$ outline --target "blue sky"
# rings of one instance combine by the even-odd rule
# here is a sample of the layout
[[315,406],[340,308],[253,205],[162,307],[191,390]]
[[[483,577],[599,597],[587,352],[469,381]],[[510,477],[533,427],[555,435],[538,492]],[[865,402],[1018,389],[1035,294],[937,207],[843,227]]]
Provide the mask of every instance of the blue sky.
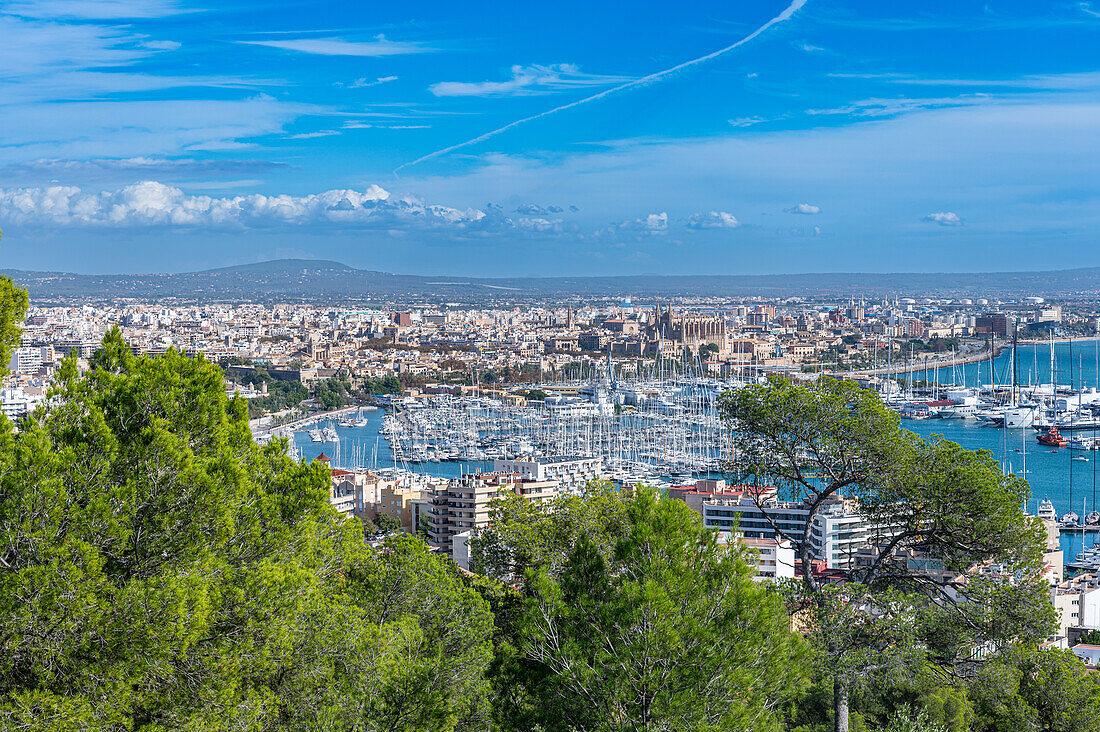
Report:
[[818,0],[669,3],[459,3],[233,2],[200,4],[185,0],[8,0],[0,7],[0,266],[90,272],[180,271],[282,257],[332,258],[367,269],[426,274],[573,274],[1015,270],[1100,266],[1100,2],[869,2]]

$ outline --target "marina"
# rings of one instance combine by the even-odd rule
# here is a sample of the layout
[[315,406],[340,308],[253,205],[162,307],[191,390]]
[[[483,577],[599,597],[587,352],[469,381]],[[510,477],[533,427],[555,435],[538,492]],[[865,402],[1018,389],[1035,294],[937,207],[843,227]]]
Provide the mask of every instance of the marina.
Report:
[[[602,457],[605,476],[625,483],[682,484],[699,477],[725,476],[731,438],[717,411],[716,400],[724,390],[739,388],[746,380],[658,374],[623,381],[610,362],[584,379],[538,386],[548,394],[544,402],[509,399],[502,393],[458,396],[449,394],[394,399],[387,409],[347,409],[292,425],[293,448],[302,459],[313,459],[323,452],[339,467],[447,478],[492,469],[495,460],[573,455]],[[905,385],[883,394],[887,404],[901,413],[903,426],[923,436],[940,435],[969,449],[989,451],[1006,472],[1028,479],[1032,496],[1026,511],[1036,515],[1046,503],[1061,528],[1063,549],[1068,559],[1090,547],[1100,534],[1098,498],[1100,422],[1092,417],[1092,406],[1099,403],[1095,357],[1099,340],[1026,345],[1005,349],[993,361],[913,374]],[[1021,378],[1013,379],[1014,364]]]
[[[1092,453],[1100,448],[1100,396],[1097,392],[1100,339],[1019,345],[1002,350],[996,358],[951,369],[932,369],[914,374],[910,381],[924,387],[913,391],[912,401],[933,401],[956,395],[968,406],[957,415],[951,406],[929,409],[929,419],[902,419],[906,428],[923,435],[939,434],[967,448],[988,450],[1007,472],[1026,478],[1032,489],[1028,512],[1035,515],[1043,501],[1048,501],[1060,526],[1062,547],[1067,560],[1090,547],[1100,536],[1100,511],[1098,507],[1098,457]],[[904,402],[900,392],[893,401]]]
[[730,437],[717,412],[716,397],[736,384],[692,377],[622,384],[607,373],[594,382],[558,385],[560,394],[550,388],[545,401],[510,403],[491,396],[432,395],[421,399],[396,400],[392,409],[349,419],[321,419],[294,430],[294,447],[306,459],[324,450],[338,467],[388,469],[446,476],[491,468],[494,460],[572,455],[603,457],[604,474],[627,483],[689,481],[695,476],[719,475],[730,452]]

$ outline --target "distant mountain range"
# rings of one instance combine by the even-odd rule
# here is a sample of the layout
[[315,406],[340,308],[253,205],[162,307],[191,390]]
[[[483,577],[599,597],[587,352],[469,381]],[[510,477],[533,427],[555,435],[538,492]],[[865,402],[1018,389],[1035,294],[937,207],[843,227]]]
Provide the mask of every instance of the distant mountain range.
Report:
[[432,301],[465,303],[615,297],[634,298],[792,296],[811,297],[1017,297],[1027,295],[1076,299],[1100,299],[1100,268],[1047,271],[986,273],[837,273],[766,275],[652,275],[483,278],[405,275],[358,269],[334,261],[284,259],[187,273],[97,275],[16,270],[0,270],[27,289],[35,302],[105,301],[124,298],[214,301],[333,301],[394,302]]

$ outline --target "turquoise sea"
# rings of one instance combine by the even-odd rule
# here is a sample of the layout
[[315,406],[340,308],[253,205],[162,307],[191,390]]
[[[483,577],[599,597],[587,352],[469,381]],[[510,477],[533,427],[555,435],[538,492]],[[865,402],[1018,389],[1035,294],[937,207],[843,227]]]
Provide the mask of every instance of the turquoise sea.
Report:
[[[1051,344],[1028,344],[1018,346],[1018,355],[1013,359],[1011,346],[1004,348],[991,365],[988,359],[962,366],[941,368],[915,372],[915,379],[960,384],[968,386],[987,385],[991,384],[991,374],[995,384],[1004,385],[1012,382],[1012,366],[1014,359],[1019,376],[1017,381],[1022,384],[1051,383]],[[1060,385],[1079,387],[1097,387],[1097,365],[1100,361],[1100,339],[1056,342],[1053,348],[1055,381]],[[998,341],[998,347],[1006,345]]]
[[[1007,430],[980,426],[976,421],[927,419],[915,421],[903,420],[904,427],[922,435],[939,434],[969,449],[988,449],[1006,468],[1016,472],[1027,470],[1024,476],[1031,486],[1032,498],[1027,509],[1034,514],[1039,499],[1051,499],[1059,516],[1072,510],[1082,516],[1098,507],[1100,480],[1100,452],[1080,452],[1063,449],[1053,451],[1037,444],[1035,430]],[[1077,388],[1097,388],[1100,359],[1100,339],[1057,342],[1053,346],[1054,380],[1057,384]],[[1051,344],[1019,345],[1015,360],[1019,384],[1051,383]],[[959,367],[918,372],[914,378],[945,383],[964,383],[969,386],[991,384],[991,365],[987,361]],[[1001,352],[992,364],[992,371],[996,384],[1011,384],[1013,355],[1011,347]],[[1062,543],[1068,560],[1081,550],[1082,534],[1063,534]],[[1097,538],[1097,533],[1084,534],[1085,545],[1090,546]],[[1089,462],[1071,461],[1073,455],[1086,456]]]

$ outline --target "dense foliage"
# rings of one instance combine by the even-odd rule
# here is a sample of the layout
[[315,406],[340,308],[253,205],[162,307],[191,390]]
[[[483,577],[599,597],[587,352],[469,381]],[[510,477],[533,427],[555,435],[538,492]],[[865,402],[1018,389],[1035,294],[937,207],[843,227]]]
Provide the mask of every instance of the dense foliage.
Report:
[[782,706],[800,689],[803,655],[778,594],[755,580],[746,549],[718,545],[716,533],[704,530],[697,514],[680,501],[661,500],[647,488],[629,496],[617,495],[607,486],[592,486],[585,497],[561,502],[557,507],[577,521],[562,520],[557,511],[534,510],[543,520],[531,531],[527,519],[536,517],[512,500],[497,508],[503,531],[481,542],[481,555],[500,557],[506,544],[526,533],[523,551],[506,562],[513,572],[524,566],[523,599],[497,613],[513,635],[499,653],[498,688],[506,689],[502,726],[509,729],[586,730],[777,730]]
[[448,566],[412,537],[391,539],[384,553],[366,549],[358,522],[345,522],[328,504],[329,475],[324,466],[294,463],[278,442],[262,448],[252,441],[243,402],[226,400],[218,367],[171,352],[159,358],[135,358],[116,331],[108,335],[87,376],[78,377],[74,361],[67,361],[57,380],[51,409],[19,424],[0,422],[0,718],[5,729],[480,729],[484,719],[484,670],[489,660],[492,619],[485,602]]
[[1006,475],[989,453],[969,451],[941,438],[925,439],[900,428],[898,416],[883,405],[876,394],[853,383],[825,377],[805,386],[780,377],[724,395],[721,406],[736,431],[734,470],[743,481],[758,486],[774,486],[784,498],[802,501],[813,517],[832,501],[854,498],[871,531],[869,539],[878,551],[864,561],[852,561],[849,582],[836,587],[813,573],[808,553],[813,521],[797,536],[785,536],[801,548],[801,582],[791,588],[793,606],[800,608],[803,631],[815,651],[819,675],[833,681],[835,729],[846,730],[850,695],[855,687],[927,664],[949,675],[970,676],[1015,643],[1036,644],[1054,631],[1054,615],[1041,569],[1046,534],[1036,520],[1025,517],[1021,508],[1030,494],[1027,483],[1017,475]]

